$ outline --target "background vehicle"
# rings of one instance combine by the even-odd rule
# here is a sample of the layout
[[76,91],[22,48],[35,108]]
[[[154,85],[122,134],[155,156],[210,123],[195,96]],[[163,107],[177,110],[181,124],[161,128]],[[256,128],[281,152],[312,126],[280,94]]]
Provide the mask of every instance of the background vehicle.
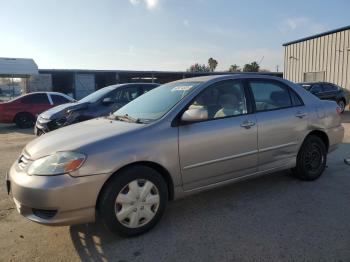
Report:
[[32,127],[38,114],[39,114],[48,109],[58,105],[75,101],[74,99],[64,94],[55,92],[34,92],[19,97],[14,99],[7,102],[0,103],[0,123],[16,123],[17,126],[21,128],[27,128]]
[[341,109],[341,113],[342,112],[346,109],[344,108],[349,104],[350,98],[350,91],[346,89],[331,83],[325,82],[315,82],[311,83],[299,83],[302,87],[309,91],[321,99],[326,100],[331,100],[337,102],[337,103]]
[[108,86],[98,90],[76,102],[58,106],[46,111],[39,115],[36,123],[34,132],[36,135],[40,135],[56,129],[65,126],[75,123],[84,121],[101,116],[106,116],[128,103],[134,99],[160,85],[159,84],[147,83],[131,83],[129,84],[121,84]]
[[63,128],[34,140],[25,147],[21,156],[14,163],[9,172],[7,183],[20,213],[31,220],[48,225],[63,225],[95,221],[96,212],[111,231],[129,236],[144,233],[155,225],[163,213],[168,200],[176,199],[192,193],[260,175],[292,168],[296,178],[310,181],[319,178],[326,167],[327,153],[335,149],[343,140],[344,130],[341,124],[338,105],[332,101],[322,101],[299,86],[282,79],[265,76],[230,75],[226,76],[211,76],[185,79],[160,86],[130,102],[107,118],[99,118]]

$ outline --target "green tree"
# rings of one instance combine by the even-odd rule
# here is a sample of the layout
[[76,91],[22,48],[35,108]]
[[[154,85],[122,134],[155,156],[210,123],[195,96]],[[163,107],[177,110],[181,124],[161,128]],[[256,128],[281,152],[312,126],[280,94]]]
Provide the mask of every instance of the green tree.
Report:
[[189,72],[209,72],[211,71],[209,67],[204,64],[194,63],[196,64],[191,65],[189,69],[186,70]]
[[211,57],[208,59],[208,65],[210,69],[211,72],[214,72],[218,64],[218,61],[214,59]]
[[234,64],[230,66],[228,71],[231,72],[241,72],[241,70],[239,66],[235,64]]
[[245,72],[258,72],[260,68],[259,64],[255,61],[249,64],[245,64],[243,70]]

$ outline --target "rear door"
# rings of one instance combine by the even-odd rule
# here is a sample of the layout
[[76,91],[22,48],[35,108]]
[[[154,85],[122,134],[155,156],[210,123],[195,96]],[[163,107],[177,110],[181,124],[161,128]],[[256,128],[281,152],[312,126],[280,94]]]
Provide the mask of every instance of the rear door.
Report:
[[241,82],[237,80],[225,80],[214,84],[208,87],[196,97],[193,101],[187,108],[205,108],[208,112],[208,119],[204,121],[185,124],[179,126],[179,152],[181,169],[184,189],[189,190],[253,173],[257,171],[257,131],[255,115],[251,114],[247,102],[247,96],[246,91]]
[[294,162],[298,151],[298,146],[304,137],[307,131],[307,126],[308,112],[301,99],[292,89],[280,81],[267,79],[250,79],[248,81],[254,101],[256,113],[258,133],[259,167],[260,172],[280,167]]

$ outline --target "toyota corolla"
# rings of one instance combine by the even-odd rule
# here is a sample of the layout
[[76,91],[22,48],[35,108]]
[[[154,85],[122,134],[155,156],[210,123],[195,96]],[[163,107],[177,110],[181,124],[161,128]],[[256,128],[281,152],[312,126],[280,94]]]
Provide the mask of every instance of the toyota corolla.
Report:
[[326,168],[327,155],[342,142],[344,131],[340,121],[340,109],[334,101],[322,101],[299,86],[283,79],[267,76],[243,75],[213,76],[185,79],[160,86],[137,98],[108,117],[91,120],[56,130],[29,143],[12,166],[7,177],[7,187],[20,214],[33,221],[48,225],[68,225],[95,221],[97,215],[112,232],[130,236],[144,233],[156,224],[164,212],[167,202],[199,191],[282,170],[291,169],[297,178],[309,181],[319,178]]

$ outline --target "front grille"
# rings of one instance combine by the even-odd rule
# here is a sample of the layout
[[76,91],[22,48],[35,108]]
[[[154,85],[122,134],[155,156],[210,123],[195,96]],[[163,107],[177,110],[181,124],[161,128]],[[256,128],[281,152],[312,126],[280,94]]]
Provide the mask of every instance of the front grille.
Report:
[[50,219],[54,217],[56,215],[57,211],[58,210],[50,210],[38,209],[34,209],[33,207],[32,211],[34,215],[40,218],[45,219]]
[[28,153],[24,152],[23,152],[21,156],[19,157],[18,161],[18,165],[20,169],[24,170],[27,166],[30,159],[30,157]]

